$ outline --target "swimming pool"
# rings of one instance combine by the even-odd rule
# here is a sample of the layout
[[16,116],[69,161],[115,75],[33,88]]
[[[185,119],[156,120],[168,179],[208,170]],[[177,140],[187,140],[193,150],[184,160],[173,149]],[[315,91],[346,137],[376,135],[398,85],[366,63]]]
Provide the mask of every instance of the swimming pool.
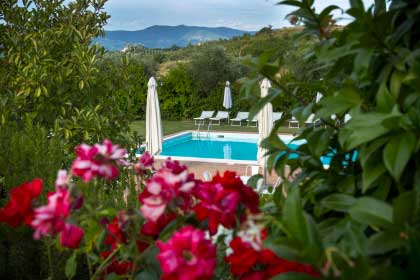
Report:
[[[188,131],[166,138],[163,143],[162,152],[156,158],[164,158],[171,157],[179,160],[234,163],[257,164],[258,140],[259,142],[258,134],[236,133],[202,132],[200,133]],[[290,142],[294,139],[292,135],[280,135],[279,137],[286,143],[290,145],[293,149],[304,142],[295,140],[292,145]]]

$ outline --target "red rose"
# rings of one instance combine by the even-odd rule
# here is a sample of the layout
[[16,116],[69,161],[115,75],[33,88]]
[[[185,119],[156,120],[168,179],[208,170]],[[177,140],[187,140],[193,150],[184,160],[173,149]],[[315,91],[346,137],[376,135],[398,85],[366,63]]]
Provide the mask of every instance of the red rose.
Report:
[[268,249],[262,249],[258,250],[253,247],[252,244],[243,241],[240,237],[236,237],[231,241],[230,246],[234,252],[225,258],[230,265],[231,274],[241,279],[254,280],[263,280],[270,279],[275,276],[283,273],[292,272],[304,273],[315,277],[319,277],[319,273],[317,272],[309,265],[283,259],[277,256],[275,253]]
[[66,224],[63,231],[61,233],[60,240],[60,244],[64,247],[71,248],[69,249],[74,249],[79,248],[82,239],[84,235],[84,234],[83,230],[79,227],[72,224]]
[[210,234],[213,235],[217,232],[217,229],[220,224],[227,228],[233,228],[237,225],[237,221],[243,221],[245,218],[245,213],[244,209],[248,209],[251,213],[255,214],[259,212],[259,197],[257,193],[246,185],[244,185],[240,178],[233,172],[227,171],[221,176],[218,174],[209,182],[200,183],[195,190],[195,195],[199,201],[194,208],[194,211],[198,220],[202,221],[207,220]]
[[26,182],[22,185],[18,187],[13,188],[10,192],[10,200],[4,207],[0,209],[0,221],[8,224],[13,227],[16,227],[22,224],[23,222],[29,226],[32,221],[34,213],[32,206],[32,201],[39,196],[42,190],[42,186],[43,184],[41,179],[35,179],[31,182]]

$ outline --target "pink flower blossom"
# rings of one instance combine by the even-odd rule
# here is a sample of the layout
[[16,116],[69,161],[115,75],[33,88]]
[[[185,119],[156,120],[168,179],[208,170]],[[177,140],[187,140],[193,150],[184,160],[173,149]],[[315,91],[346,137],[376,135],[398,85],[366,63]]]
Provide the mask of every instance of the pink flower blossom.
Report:
[[65,219],[69,215],[70,211],[70,207],[69,194],[67,189],[63,189],[57,188],[56,192],[48,195],[48,204],[39,208],[35,209],[34,218],[31,225],[35,230],[34,235],[34,239],[39,239],[43,236],[48,235],[54,235],[60,232],[64,229],[65,223]]
[[104,177],[110,180],[115,179],[118,175],[118,170],[114,164],[115,163],[119,164],[120,160],[124,157],[126,151],[117,145],[113,145],[111,141],[105,140],[103,144],[95,144],[93,147],[86,144],[79,145],[76,149],[76,153],[77,157],[73,163],[72,168],[73,174],[82,178],[85,182],[89,182],[96,176]]
[[142,175],[149,169],[152,168],[152,167],[154,163],[154,159],[149,152],[146,151],[140,156],[139,161],[135,164],[135,168],[136,172]]
[[68,175],[66,170],[59,170],[57,176],[55,183],[55,187],[58,188],[66,188],[68,184]]
[[204,279],[212,279],[216,265],[216,247],[212,244],[210,240],[206,239],[204,231],[195,229],[191,226],[186,226],[175,232],[171,238],[166,243],[158,241],[157,245],[160,250],[160,252],[157,257],[162,269],[163,274],[162,279],[178,279],[183,280]]
[[64,247],[71,248],[69,249],[74,249],[79,248],[82,239],[84,235],[84,234],[83,230],[79,227],[75,225],[71,224],[65,224],[64,229],[61,233],[60,240],[60,244]]
[[167,160],[163,167],[150,179],[146,183],[146,189],[139,195],[139,199],[142,203],[141,212],[146,220],[156,222],[164,213],[169,206],[172,207],[173,210],[178,207],[185,211],[189,210],[191,206],[191,193],[196,185],[193,174],[189,173],[186,167],[179,164],[179,162]]

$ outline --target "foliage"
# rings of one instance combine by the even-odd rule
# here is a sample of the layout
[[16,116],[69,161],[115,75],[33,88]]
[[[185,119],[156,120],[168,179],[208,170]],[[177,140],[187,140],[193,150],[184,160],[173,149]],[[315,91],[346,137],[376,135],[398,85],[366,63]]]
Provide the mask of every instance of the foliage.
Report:
[[[132,138],[128,135],[130,122],[134,117],[132,99],[142,99],[142,96],[133,97],[141,84],[126,84],[127,80],[132,79],[136,75],[142,81],[143,67],[122,61],[107,68],[102,47],[92,44],[92,39],[101,34],[108,18],[103,8],[106,1],[102,0],[48,1],[23,1],[8,0],[0,2],[0,144],[2,152],[0,156],[0,202],[2,206],[9,188],[33,177],[41,177],[46,184],[45,192],[51,191],[58,168],[67,167],[71,161],[73,148],[82,141],[91,142],[111,136],[128,147],[132,146]],[[47,251],[43,243],[34,243],[29,237],[29,231],[21,230],[17,239],[14,232],[1,227],[0,232],[2,242],[0,246],[1,256],[0,278],[33,279],[46,278],[49,273],[46,259]],[[56,261],[51,269],[58,272],[64,269],[62,260],[68,256],[52,246],[51,253]],[[111,200],[113,195],[109,192],[103,194],[102,198]],[[30,262],[34,265],[21,266]]]
[[[275,192],[271,205],[267,205],[267,211],[273,214],[269,221],[273,235],[267,243],[279,255],[310,263],[321,269],[325,277],[338,277],[346,279],[412,279],[420,277],[415,264],[419,256],[420,154],[420,96],[419,47],[420,6],[417,1],[393,0],[387,4],[381,0],[375,1],[375,5],[366,9],[361,1],[350,1],[351,7],[345,12],[354,18],[353,22],[340,29],[335,28],[331,12],[339,7],[330,6],[317,13],[313,7],[314,0],[280,2],[297,8],[289,16],[291,22],[305,24],[303,35],[318,39],[315,47],[306,57],[308,64],[314,65],[313,70],[322,69],[322,80],[308,84],[286,84],[277,76],[282,66],[266,62],[276,58],[275,53],[266,52],[256,61],[254,68],[258,73],[269,78],[275,86],[268,97],[259,101],[253,111],[257,111],[268,101],[276,102],[285,96],[296,97],[296,91],[303,86],[315,93],[320,92],[325,96],[319,104],[299,102],[292,112],[303,122],[312,112],[321,120],[322,126],[304,128],[297,138],[306,142],[294,151],[277,137],[275,128],[270,137],[264,141],[263,146],[269,149],[268,166],[284,179],[283,184]],[[321,161],[321,157],[328,158],[330,163],[327,169]],[[345,113],[353,118],[346,124],[344,120]],[[249,92],[254,83],[251,79],[246,86]]]
[[190,75],[196,87],[200,97],[208,97],[211,90],[216,88],[219,84],[224,84],[228,79],[233,81],[243,76],[244,70],[240,69],[237,65],[234,65],[226,54],[223,48],[219,47],[207,48],[204,48],[193,56],[189,67]]
[[16,124],[7,123],[6,125],[0,125],[0,148],[2,152],[0,155],[0,186],[6,190],[8,186],[18,185],[32,178],[41,174],[43,180],[52,185],[55,179],[56,173],[55,169],[60,168],[65,164],[66,154],[63,154],[63,142],[59,139],[55,137],[51,137],[45,129],[36,125],[33,125],[29,122],[25,122],[20,127]]
[[99,61],[103,54],[103,49],[91,43],[93,38],[101,34],[109,16],[104,12],[105,0],[73,1],[67,4],[62,1],[21,1],[8,0],[1,2],[2,20],[0,24],[0,39],[5,56],[0,56],[0,74],[0,87],[2,88],[0,116],[3,122],[14,121],[29,117],[35,123],[55,132],[66,140],[67,147],[71,149],[82,140],[91,141],[100,138],[112,136],[122,142],[126,137],[130,115],[125,113],[127,100],[130,90],[123,84],[128,78],[126,72],[119,73],[120,77],[114,75],[118,72],[114,67],[113,75],[114,79],[107,79],[111,76],[101,72]]
[[161,80],[161,87],[158,87],[160,103],[160,107],[163,119],[185,119],[191,117],[191,111],[196,112],[196,111],[192,105],[192,101],[196,94],[197,94],[191,78],[188,74],[185,66],[181,65],[173,69]]

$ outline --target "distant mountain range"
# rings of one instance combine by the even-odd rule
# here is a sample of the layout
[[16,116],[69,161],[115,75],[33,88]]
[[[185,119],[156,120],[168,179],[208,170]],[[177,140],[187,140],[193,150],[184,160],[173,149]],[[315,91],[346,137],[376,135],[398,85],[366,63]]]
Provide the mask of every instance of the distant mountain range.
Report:
[[108,50],[121,50],[129,44],[140,44],[147,48],[169,48],[175,45],[181,47],[187,46],[189,44],[196,44],[212,40],[225,39],[229,39],[235,36],[240,36],[246,33],[252,34],[255,32],[250,32],[223,27],[218,27],[214,28],[210,27],[186,26],[185,25],[173,26],[167,26],[155,25],[142,30],[134,31],[125,31],[121,30],[117,31],[105,31],[105,37],[97,38],[96,42],[103,46]]

